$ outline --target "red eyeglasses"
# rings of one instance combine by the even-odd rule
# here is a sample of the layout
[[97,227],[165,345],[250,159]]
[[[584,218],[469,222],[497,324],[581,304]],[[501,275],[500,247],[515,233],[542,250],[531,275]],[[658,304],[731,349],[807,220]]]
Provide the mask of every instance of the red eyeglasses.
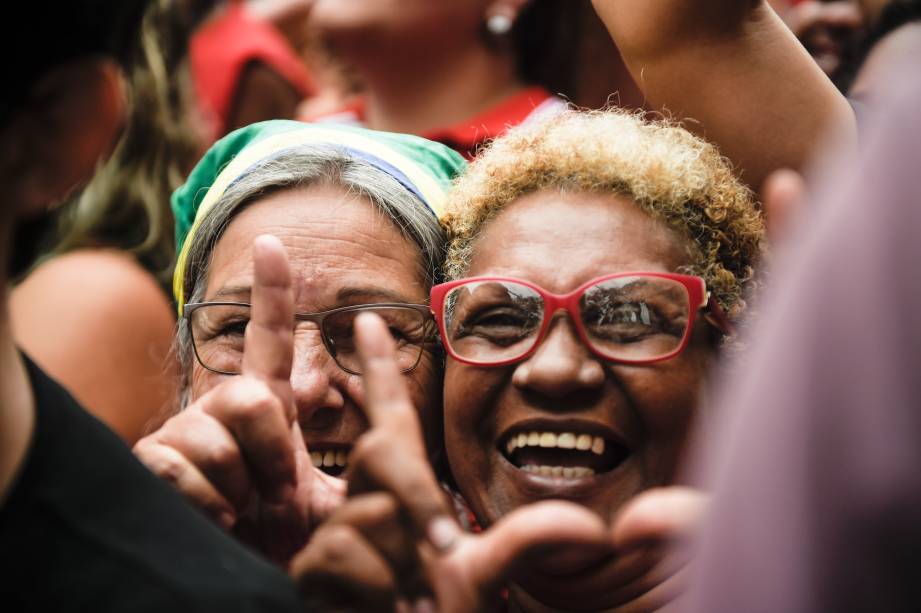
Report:
[[589,281],[567,294],[554,294],[532,283],[520,279],[499,277],[474,277],[437,285],[431,289],[431,304],[445,348],[452,358],[471,365],[502,366],[526,359],[534,353],[548,332],[553,315],[561,309],[568,312],[582,341],[594,355],[608,361],[627,364],[647,364],[667,360],[679,354],[688,344],[698,311],[704,309],[704,316],[709,323],[725,334],[731,333],[731,325],[719,305],[709,297],[704,280],[700,277],[677,274],[650,272],[628,272],[604,276]]

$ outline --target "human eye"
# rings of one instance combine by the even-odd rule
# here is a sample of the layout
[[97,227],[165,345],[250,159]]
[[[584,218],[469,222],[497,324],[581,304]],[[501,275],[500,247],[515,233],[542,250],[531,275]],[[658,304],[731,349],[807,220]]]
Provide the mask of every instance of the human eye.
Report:
[[460,322],[458,333],[458,337],[469,336],[475,336],[500,345],[514,343],[529,335],[540,323],[536,313],[520,306],[504,305],[506,306],[486,306],[471,313]]
[[221,305],[217,305],[201,309],[195,320],[196,335],[201,341],[210,342],[233,343],[241,342],[250,318],[248,309],[236,307],[228,307]]

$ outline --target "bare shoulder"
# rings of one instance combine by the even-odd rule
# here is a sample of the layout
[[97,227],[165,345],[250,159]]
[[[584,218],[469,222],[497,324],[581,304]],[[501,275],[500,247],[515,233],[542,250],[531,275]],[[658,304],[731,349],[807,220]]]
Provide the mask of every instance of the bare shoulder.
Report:
[[170,349],[175,328],[175,317],[169,300],[153,277],[128,254],[112,250],[82,250],[60,256],[41,265],[12,291],[10,305],[14,336],[19,344],[45,369],[68,388],[89,410],[109,423],[127,439],[135,438],[145,421],[169,401],[172,393]]

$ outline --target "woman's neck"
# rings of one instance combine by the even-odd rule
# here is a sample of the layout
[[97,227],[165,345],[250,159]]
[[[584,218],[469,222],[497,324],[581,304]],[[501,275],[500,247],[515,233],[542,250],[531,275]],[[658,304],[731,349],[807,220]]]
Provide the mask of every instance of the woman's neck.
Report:
[[386,64],[376,58],[368,60],[367,65],[355,65],[365,79],[366,121],[369,127],[382,130],[421,134],[470,119],[525,87],[517,78],[513,57],[508,53],[493,52],[479,44],[459,53],[440,53],[438,57],[427,57],[421,53],[405,54],[412,60],[400,61],[400,53],[391,54]]
[[7,211],[2,211],[4,218],[0,220],[0,507],[1,509],[14,479],[25,457],[31,438],[35,420],[34,399],[25,366],[13,340],[8,308],[9,288],[8,270],[11,256],[10,248],[13,223]]

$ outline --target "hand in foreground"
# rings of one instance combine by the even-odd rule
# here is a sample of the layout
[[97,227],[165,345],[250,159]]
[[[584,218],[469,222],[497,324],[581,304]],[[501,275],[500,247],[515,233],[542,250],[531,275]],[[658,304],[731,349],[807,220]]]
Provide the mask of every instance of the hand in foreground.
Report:
[[315,526],[343,501],[345,483],[313,468],[297,420],[290,380],[294,348],[293,333],[294,309],[290,273],[283,247],[275,236],[258,236],[253,245],[254,274],[251,301],[251,320],[246,327],[242,375],[227,378],[171,419],[158,430],[138,442],[133,450],[140,460],[157,475],[166,480],[196,506],[275,561],[284,565],[306,541]]
[[691,488],[674,486],[648,490],[633,498],[614,519],[611,538],[612,552],[592,566],[563,575],[543,573],[539,567],[521,577],[520,583],[512,588],[512,596],[526,609],[544,610],[540,606],[566,610],[607,611],[618,613],[647,613],[679,610],[680,600],[688,586],[688,565],[691,559],[691,542],[697,534],[706,509],[707,495]]
[[393,358],[393,343],[382,322],[373,315],[364,315],[356,321],[356,334],[363,360],[365,407],[372,428],[356,442],[348,463],[349,500],[317,531],[306,548],[292,561],[292,573],[310,605],[341,610],[388,610],[422,604],[444,611],[492,610],[504,606],[501,594],[509,579],[527,570],[535,561],[565,551],[571,564],[582,569],[611,552],[612,535],[601,519],[583,507],[565,502],[544,502],[518,509],[480,535],[463,534],[457,524],[454,513],[427,460],[417,414],[409,400],[401,374]]

